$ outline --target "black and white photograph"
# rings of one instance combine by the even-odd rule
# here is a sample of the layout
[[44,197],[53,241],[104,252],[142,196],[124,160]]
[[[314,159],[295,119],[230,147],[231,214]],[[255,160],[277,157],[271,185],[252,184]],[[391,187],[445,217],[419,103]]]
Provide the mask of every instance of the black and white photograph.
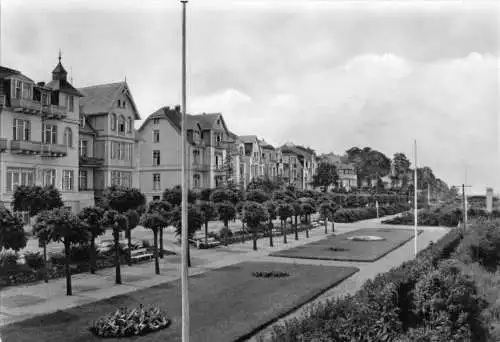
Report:
[[0,342],[144,341],[221,342],[500,342],[500,1],[398,0],[0,0]]

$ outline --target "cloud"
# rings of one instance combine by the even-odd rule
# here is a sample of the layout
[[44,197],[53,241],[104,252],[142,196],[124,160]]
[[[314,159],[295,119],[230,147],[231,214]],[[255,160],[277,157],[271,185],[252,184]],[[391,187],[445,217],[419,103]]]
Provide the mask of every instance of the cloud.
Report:
[[249,96],[235,89],[226,89],[226,90],[204,96],[195,97],[190,105],[192,112],[228,112],[233,111],[235,107],[244,106],[253,100]]

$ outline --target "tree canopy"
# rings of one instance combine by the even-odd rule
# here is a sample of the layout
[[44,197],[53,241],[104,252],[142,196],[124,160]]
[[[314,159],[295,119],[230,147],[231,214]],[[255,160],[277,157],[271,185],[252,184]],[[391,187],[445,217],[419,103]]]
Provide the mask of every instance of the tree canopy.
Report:
[[323,162],[318,165],[317,172],[313,177],[312,185],[315,187],[323,187],[325,192],[330,185],[336,185],[338,181],[338,176],[336,166],[333,164]]
[[15,215],[11,215],[13,214],[8,210],[6,208],[0,207],[0,250],[5,249],[11,249],[15,251],[18,251],[26,246],[27,239],[24,232],[22,221]]
[[[167,187],[164,191],[162,197],[163,200],[169,202],[171,205],[176,206],[180,206],[182,201],[182,187],[179,185],[177,185],[170,189],[168,188]],[[197,195],[194,191],[190,190],[188,190],[188,203],[193,204],[196,202],[198,196]]]
[[[196,231],[200,230],[204,222],[203,217],[200,211],[193,205],[189,205],[188,208],[187,218],[188,220],[188,237],[192,237]],[[172,223],[176,229],[176,233],[180,236],[182,234],[181,209],[180,207],[175,207],[172,212]]]
[[134,188],[130,188],[113,185],[104,190],[103,196],[102,207],[106,209],[111,209],[119,212],[120,213],[124,213],[132,209],[137,209],[145,204],[146,200],[145,196],[141,193],[139,189]]
[[17,186],[13,194],[13,211],[28,212],[31,217],[36,215],[45,210],[50,210],[54,208],[59,208],[63,206],[63,202],[59,190],[52,186],[43,187],[35,185],[33,186]]

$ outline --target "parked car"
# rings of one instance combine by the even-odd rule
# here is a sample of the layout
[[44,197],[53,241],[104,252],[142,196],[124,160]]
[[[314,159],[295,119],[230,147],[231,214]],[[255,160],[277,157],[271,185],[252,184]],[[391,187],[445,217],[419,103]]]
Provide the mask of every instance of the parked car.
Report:
[[205,235],[199,234],[198,234],[189,239],[189,243],[192,244],[198,248],[201,249],[209,248],[218,246],[222,243],[213,237],[208,237],[205,241]]

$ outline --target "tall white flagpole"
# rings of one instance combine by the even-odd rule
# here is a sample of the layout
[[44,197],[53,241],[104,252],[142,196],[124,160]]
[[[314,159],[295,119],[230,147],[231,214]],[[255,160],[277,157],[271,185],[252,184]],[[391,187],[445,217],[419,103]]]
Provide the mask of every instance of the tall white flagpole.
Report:
[[186,147],[187,135],[186,131],[187,127],[186,116],[186,6],[187,0],[181,0],[182,6],[182,97],[181,152],[182,155],[181,160],[182,165],[181,168],[182,195],[181,210],[181,234],[182,241],[181,245],[182,249],[181,279],[182,303],[182,342],[189,342],[189,307],[188,284],[188,242],[187,197],[188,187],[186,170]]
[[417,204],[417,193],[418,189],[417,182],[417,144],[415,139],[414,144],[414,158],[415,162],[414,189],[414,232],[415,236],[414,240],[415,256],[416,256],[418,251],[417,242],[418,233],[417,230],[418,219]]

